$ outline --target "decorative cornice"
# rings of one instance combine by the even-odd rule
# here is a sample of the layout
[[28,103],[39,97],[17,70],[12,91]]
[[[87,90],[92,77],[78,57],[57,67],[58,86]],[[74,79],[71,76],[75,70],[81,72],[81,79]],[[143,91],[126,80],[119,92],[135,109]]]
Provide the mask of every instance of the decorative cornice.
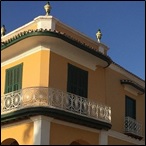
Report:
[[117,131],[111,130],[111,128],[108,132],[108,136],[113,137],[117,139],[122,140],[127,142],[132,143],[135,145],[145,145],[145,140],[139,140],[126,135]]
[[132,73],[121,66],[113,61],[111,64],[112,65],[113,64],[123,70],[135,77],[144,82],[144,80]]
[[103,129],[108,130],[110,129],[112,125],[109,123],[108,123],[93,119],[90,119],[90,118],[77,115],[76,114],[63,111],[57,109],[51,108],[40,106],[36,107],[30,107],[25,109],[21,109],[13,112],[2,115],[1,116],[1,125],[3,125],[7,123],[9,123],[15,120],[15,121],[18,120],[31,117],[31,116],[42,115],[56,118],[57,119],[65,121],[70,122],[77,124],[82,125],[93,128],[98,129]]
[[112,62],[111,58],[108,56],[103,54],[92,47],[89,46],[84,43],[80,42],[79,40],[75,39],[74,38],[70,36],[65,33],[60,32],[55,30],[51,31],[53,30],[41,29],[38,29],[34,30],[30,30],[22,32],[21,32],[15,36],[14,36],[6,41],[2,42],[1,43],[1,51],[14,44],[26,38],[36,36],[47,36],[56,37],[61,39],[81,49],[97,57],[98,57],[103,60],[107,62],[108,65],[106,67],[110,65]]
[[140,94],[140,95],[145,93],[145,88],[144,88],[138,84],[130,80],[125,79],[121,79],[123,80],[120,80],[121,84],[128,85],[130,85],[140,91],[137,93]]

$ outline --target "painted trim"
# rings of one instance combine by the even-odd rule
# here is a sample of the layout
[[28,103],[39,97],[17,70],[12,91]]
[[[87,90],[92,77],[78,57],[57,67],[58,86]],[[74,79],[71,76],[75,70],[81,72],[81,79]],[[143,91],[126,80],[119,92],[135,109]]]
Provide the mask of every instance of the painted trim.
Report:
[[108,134],[107,133],[109,132],[102,130],[101,130],[99,134],[99,145],[108,145]]
[[102,46],[105,50],[106,51],[110,50],[109,49],[105,44],[101,43],[99,44],[97,41],[93,40],[89,37],[82,33],[67,25],[59,21],[57,23],[58,25],[62,25],[60,26],[68,30],[69,31],[70,31],[79,36],[85,39],[91,43],[93,43],[98,46]]
[[6,39],[7,37],[11,37],[11,35],[15,35],[15,34],[19,33],[20,30],[23,29],[28,26],[34,23],[34,21],[32,21],[20,27],[9,33],[1,37],[2,39]]
[[111,128],[112,125],[109,123],[108,123],[101,121],[97,120],[82,116],[80,116],[70,112],[66,112],[61,110],[47,107],[39,106],[35,107],[31,107],[23,109],[18,110],[14,112],[6,113],[8,114],[1,115],[1,125],[12,121],[18,119],[23,118],[27,118],[31,116],[39,115],[43,115],[56,118],[62,120],[75,123],[78,124],[90,127],[97,129],[103,129],[107,130]]
[[15,126],[20,125],[25,123],[25,124],[34,122],[30,119],[25,119],[20,121],[15,121],[12,123],[6,123],[5,125],[1,125],[1,129],[2,129]]
[[123,68],[118,66],[117,64],[113,63],[111,63],[109,67],[111,69],[123,75],[129,79],[131,79],[135,82],[142,86],[143,88],[145,85],[145,81],[141,79],[137,76],[133,74],[128,71],[127,71]]
[[126,135],[119,132],[117,132],[113,130],[109,130],[108,132],[108,136],[110,136],[124,141],[135,144],[136,145],[145,145],[145,141],[142,140],[140,141],[137,139],[132,138]]
[[38,46],[34,48],[32,48],[32,49],[21,54],[8,60],[1,63],[1,67],[2,67],[9,64],[19,60],[33,54],[43,50],[48,50],[46,51],[51,50],[47,48],[47,49],[42,47],[41,45],[39,46]]
[[111,58],[108,56],[103,55],[103,54],[98,51],[95,50],[84,44],[83,44],[80,42],[76,40],[71,38],[72,37],[65,35],[67,34],[61,34],[60,32],[52,31],[45,30],[39,29],[41,30],[33,30],[26,32],[22,32],[16,36],[14,37],[16,38],[12,38],[7,41],[3,42],[3,45],[1,45],[1,51],[12,45],[13,45],[18,42],[29,37],[38,36],[49,36],[58,38],[63,40],[79,48],[80,49],[85,51],[107,62],[107,66],[106,67],[110,65],[112,62]]
[[51,126],[51,122],[53,118],[50,118],[45,116],[39,115],[40,116],[35,116],[30,118],[32,119],[34,123],[33,135],[34,143],[32,144],[37,145],[50,145],[50,134]]
[[[116,138],[120,140],[124,140],[123,141],[132,143],[136,145],[145,145],[145,141],[143,140],[140,141],[130,137],[122,133],[115,131],[111,129],[107,131],[107,135],[111,137]],[[57,119],[51,118],[49,116],[49,119],[51,119],[51,122],[54,123],[67,126],[74,128],[80,129],[83,130],[92,132],[97,133],[99,134],[101,130],[100,130],[93,128],[88,127],[81,125],[65,121],[64,121]],[[25,123],[31,123],[35,120],[34,117],[30,117],[30,119],[24,120],[20,119],[22,120],[17,122],[15,120],[14,123],[4,124],[6,125],[1,125],[2,130],[3,128],[7,128],[13,126],[19,125]]]
[[[50,122],[62,125],[71,127],[79,129],[88,131],[96,133],[99,133],[100,131],[100,130],[88,127],[81,125],[80,125],[73,123],[64,121],[57,119],[53,119],[55,118],[47,117],[52,121]],[[5,125],[1,125],[1,128],[5,128],[12,127],[18,125],[20,125],[26,123],[30,123],[34,122],[35,118],[34,117],[40,117],[38,116],[34,116],[32,117],[29,118],[31,119],[28,119],[24,120],[26,119],[21,119],[21,121],[15,121],[12,123],[7,123],[9,124],[6,123]]]
[[127,86],[123,85],[124,86],[124,90],[125,90],[132,94],[136,96],[138,96],[138,95],[135,89],[132,88],[132,86],[126,85]]
[[[130,142],[134,144],[143,145],[145,144],[145,141],[141,140],[141,141],[135,139],[127,136],[127,135],[124,134],[110,129],[111,130],[105,131],[102,132],[104,132],[109,136],[116,138],[120,140],[122,140],[126,142]],[[81,125],[80,125],[73,123],[68,122],[56,119],[54,119],[50,122],[62,125],[67,126],[74,128],[75,128],[88,131],[96,133],[100,134],[99,133],[102,131],[100,130],[93,128],[88,127]]]
[[[145,141],[143,140],[140,141],[137,139],[132,138],[122,133],[115,131],[111,129],[107,131],[103,131],[101,132],[106,132],[103,134],[107,134],[107,136],[110,136],[116,138],[120,140],[122,140],[126,142],[130,142],[137,145],[145,145]],[[98,133],[98,135],[101,131],[101,130],[96,129],[94,128],[88,127],[81,125],[80,125],[73,123],[68,122],[59,120],[58,119],[54,119],[53,118],[52,123],[54,123],[67,126],[80,129],[83,130],[89,131],[91,132]]]
[[140,91],[138,94],[140,94],[140,95],[145,93],[145,89],[138,84],[133,82],[130,80],[120,80],[121,84],[128,85],[129,85]]
[[34,19],[34,20],[37,24],[37,29],[41,29],[41,28],[49,30],[49,29],[54,30],[55,30],[56,24],[59,20],[58,20],[52,16],[50,15],[48,16],[39,16]]
[[100,130],[93,128],[82,125],[77,124],[65,121],[64,121],[57,119],[53,119],[52,123],[54,123],[66,126],[79,129],[88,131],[96,133],[99,133],[100,131]]

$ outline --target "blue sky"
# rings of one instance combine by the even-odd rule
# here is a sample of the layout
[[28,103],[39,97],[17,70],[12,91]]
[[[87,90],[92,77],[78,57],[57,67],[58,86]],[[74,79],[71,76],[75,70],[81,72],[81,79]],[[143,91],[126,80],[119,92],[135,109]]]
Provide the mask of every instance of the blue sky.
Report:
[[[145,80],[145,2],[143,1],[83,1],[49,1],[52,7],[51,14],[53,16],[62,22],[68,25],[86,35],[96,41],[96,33],[99,28],[101,29],[103,36],[101,42],[109,47],[108,55],[110,56],[112,60],[129,71],[133,73],[139,77]],[[8,33],[21,26],[31,21],[38,16],[45,15],[44,6],[46,3],[46,1],[1,1],[1,27],[4,23]]]

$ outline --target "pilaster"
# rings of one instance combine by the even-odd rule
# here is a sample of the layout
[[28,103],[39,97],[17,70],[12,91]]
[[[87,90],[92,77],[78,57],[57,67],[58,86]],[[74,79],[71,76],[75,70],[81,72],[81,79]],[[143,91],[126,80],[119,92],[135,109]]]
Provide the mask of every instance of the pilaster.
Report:
[[48,117],[40,115],[39,116],[35,116],[30,119],[34,122],[34,136],[33,134],[34,138],[34,145],[50,145],[50,132],[51,122],[53,118]]

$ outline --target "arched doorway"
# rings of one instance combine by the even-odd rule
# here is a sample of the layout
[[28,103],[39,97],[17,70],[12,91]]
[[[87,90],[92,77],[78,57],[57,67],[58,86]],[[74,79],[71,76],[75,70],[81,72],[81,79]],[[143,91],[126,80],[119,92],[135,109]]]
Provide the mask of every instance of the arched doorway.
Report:
[[73,143],[72,141],[70,145],[82,145],[76,141],[73,141]]
[[79,139],[74,141],[73,141],[69,144],[72,145],[90,145],[88,142],[81,139]]
[[7,138],[9,139],[4,139],[6,140],[2,141],[1,145],[19,145],[19,143],[17,142],[18,141],[12,138]]

